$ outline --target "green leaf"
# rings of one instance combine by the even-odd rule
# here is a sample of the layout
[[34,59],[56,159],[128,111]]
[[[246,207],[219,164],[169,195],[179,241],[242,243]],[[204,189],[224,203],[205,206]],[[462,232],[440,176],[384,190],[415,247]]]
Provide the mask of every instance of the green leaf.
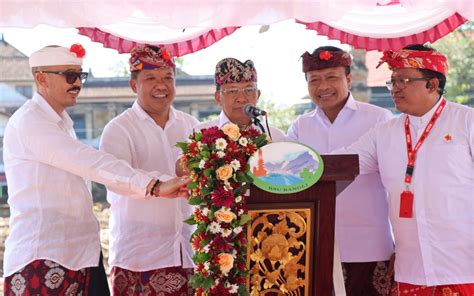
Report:
[[203,263],[211,259],[212,255],[209,253],[200,252],[196,252],[194,256],[193,255],[193,259],[196,264],[201,263]]
[[249,222],[251,218],[250,217],[248,214],[243,214],[240,219],[239,223],[240,225],[244,225]]
[[194,138],[196,141],[200,141],[202,138],[202,133],[198,132],[199,133],[196,133]]
[[189,143],[185,142],[178,142],[176,145],[176,147],[180,148],[184,153],[188,153],[189,151]]
[[206,196],[212,192],[212,190],[206,186],[202,188],[201,189],[201,194],[202,196]]
[[205,200],[204,202],[203,198],[197,196],[193,196],[189,198],[188,203],[191,205],[200,205],[205,203]]
[[266,144],[267,140],[265,139],[267,139],[267,135],[266,134],[262,134],[255,140],[254,141],[255,145],[259,148]]
[[238,291],[238,295],[241,296],[249,296],[249,293],[246,286],[244,285],[240,285]]
[[209,169],[205,169],[203,172],[204,176],[209,179],[211,178],[212,174],[215,170],[212,168],[207,168]]
[[209,159],[210,155],[210,152],[206,151],[201,151],[200,154],[201,155],[203,159]]
[[194,189],[198,187],[199,183],[196,181],[194,182],[192,182],[187,185],[187,188],[190,189]]
[[186,223],[190,225],[194,225],[198,223],[197,222],[194,217],[194,215],[192,215],[192,216],[185,220],[184,219],[184,223]]
[[190,161],[189,163],[189,167],[192,169],[198,169],[199,167],[199,165],[200,161],[198,160],[194,160],[196,161]]

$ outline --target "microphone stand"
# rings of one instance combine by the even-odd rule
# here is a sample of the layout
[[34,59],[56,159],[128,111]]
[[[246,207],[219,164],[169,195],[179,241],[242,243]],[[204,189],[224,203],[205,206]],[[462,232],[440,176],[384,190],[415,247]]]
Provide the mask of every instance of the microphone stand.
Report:
[[257,125],[259,127],[262,132],[262,133],[266,133],[264,128],[260,121],[257,117],[258,116],[253,116],[253,124]]

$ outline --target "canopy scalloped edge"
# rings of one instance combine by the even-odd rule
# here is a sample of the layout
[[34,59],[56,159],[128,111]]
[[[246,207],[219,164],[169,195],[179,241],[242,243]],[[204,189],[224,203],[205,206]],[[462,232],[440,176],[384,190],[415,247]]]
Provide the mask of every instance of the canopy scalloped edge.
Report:
[[342,42],[350,45],[357,49],[374,50],[378,50],[380,51],[390,49],[394,50],[403,48],[405,45],[430,42],[432,43],[451,32],[464,23],[469,20],[465,18],[458,13],[457,12],[440,23],[429,29],[422,32],[416,33],[411,35],[394,38],[374,38],[355,35],[335,28],[323,22],[319,22],[307,23],[297,20],[297,22],[305,25],[307,30],[314,30],[318,32],[318,34],[326,36],[330,39],[338,40]]
[[104,47],[114,49],[121,53],[129,53],[135,46],[147,44],[148,45],[155,45],[166,48],[172,52],[174,56],[178,57],[195,52],[208,47],[223,38],[235,32],[235,31],[241,27],[228,27],[220,29],[212,29],[205,33],[197,37],[180,42],[165,44],[156,43],[152,42],[148,43],[141,43],[125,39],[103,31],[97,28],[79,27],[77,32],[80,34],[89,37],[92,41],[102,43]]

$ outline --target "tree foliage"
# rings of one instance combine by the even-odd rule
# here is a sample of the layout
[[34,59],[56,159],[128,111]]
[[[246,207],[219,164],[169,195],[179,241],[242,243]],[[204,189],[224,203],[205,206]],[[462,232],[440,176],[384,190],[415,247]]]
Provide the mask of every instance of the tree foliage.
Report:
[[[258,103],[259,108],[263,109],[263,110],[267,111],[268,115],[269,124],[282,130],[285,134],[293,120],[296,118],[295,107],[293,106],[279,106],[273,101],[263,98],[261,98]],[[264,124],[264,122],[261,123]]]
[[449,67],[446,88],[446,96],[448,99],[462,103],[467,103],[474,104],[474,82],[473,84],[474,74],[474,22],[468,22],[453,32],[444,37],[433,44],[433,47],[448,57]]

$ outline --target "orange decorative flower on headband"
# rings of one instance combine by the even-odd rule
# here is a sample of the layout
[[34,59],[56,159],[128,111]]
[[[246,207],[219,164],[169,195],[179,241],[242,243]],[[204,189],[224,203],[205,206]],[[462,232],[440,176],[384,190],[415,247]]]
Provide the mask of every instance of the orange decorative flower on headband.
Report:
[[383,55],[378,64],[377,68],[384,63],[387,63],[391,70],[396,69],[410,68],[419,69],[425,69],[434,71],[442,74],[446,77],[448,70],[448,64],[446,56],[443,55],[433,50],[429,51],[413,50],[407,50],[403,49],[397,51],[387,50],[383,52]]

